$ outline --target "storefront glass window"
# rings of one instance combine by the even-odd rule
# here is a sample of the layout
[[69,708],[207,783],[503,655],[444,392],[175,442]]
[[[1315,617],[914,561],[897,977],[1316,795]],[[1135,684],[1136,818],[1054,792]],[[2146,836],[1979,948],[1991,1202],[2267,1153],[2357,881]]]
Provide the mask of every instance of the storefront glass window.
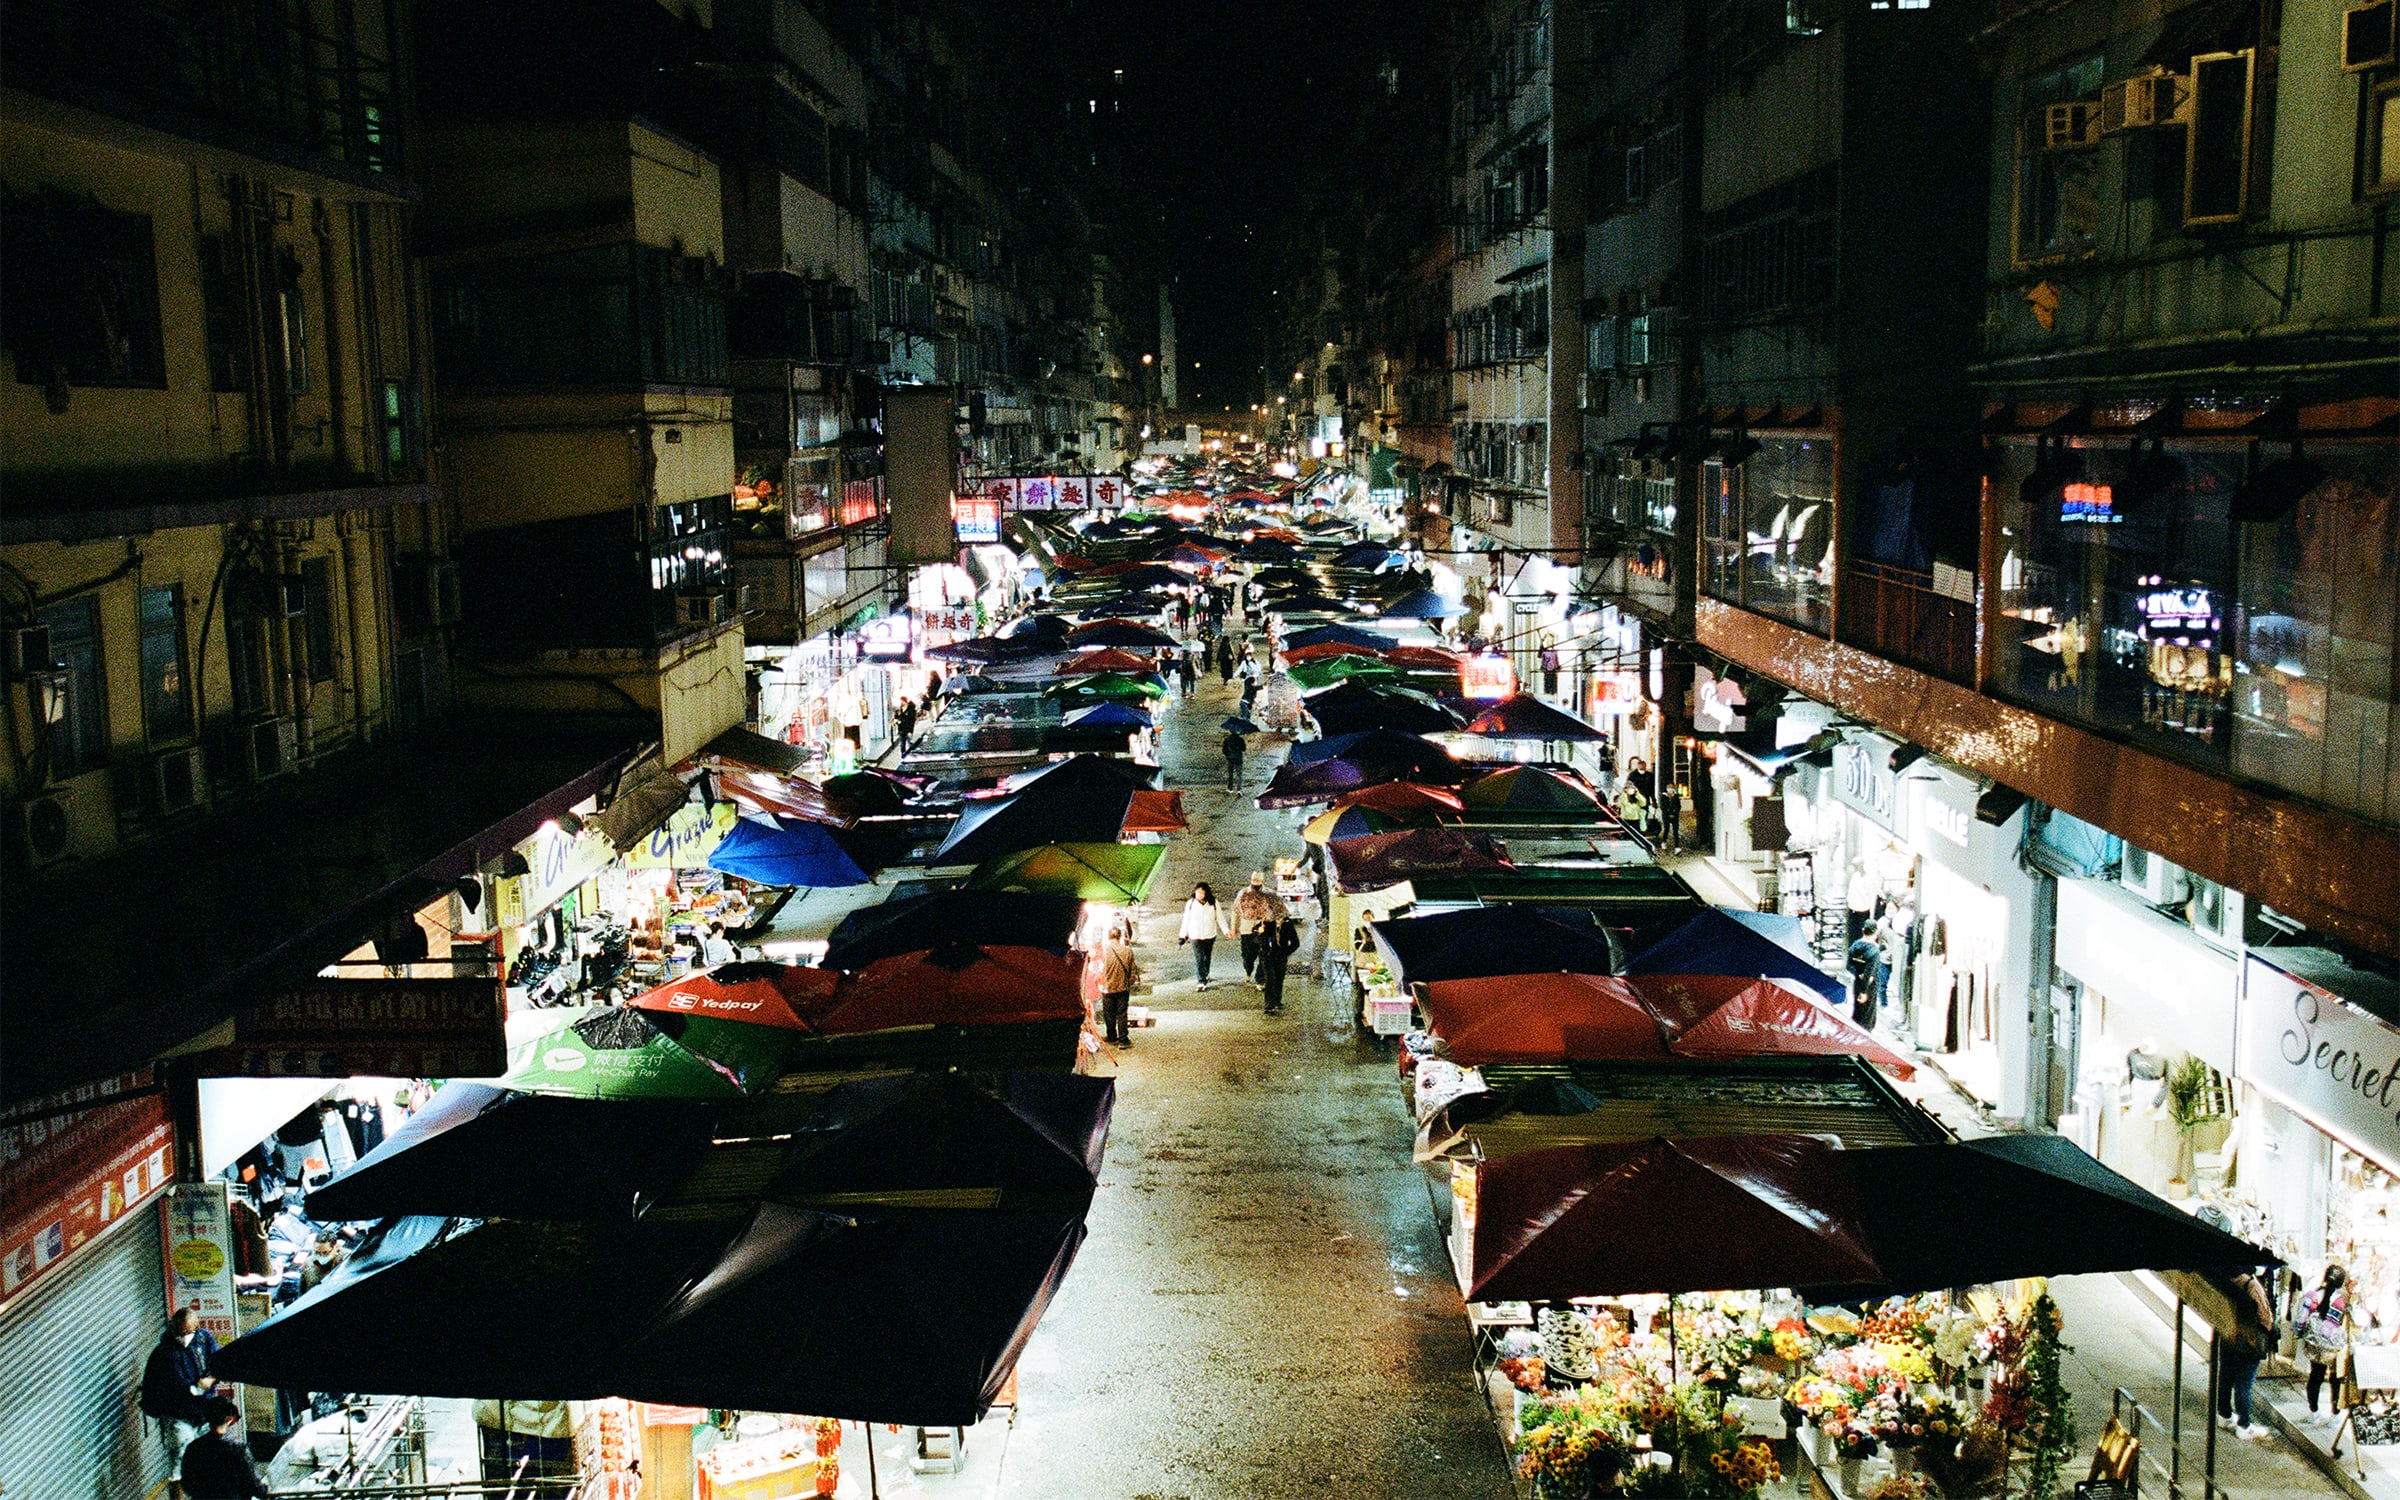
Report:
[[2394,707],[2394,651],[2400,587],[2388,560],[2400,553],[2400,509],[2394,502],[2399,457],[2388,446],[2312,449],[2307,456],[2327,478],[2278,521],[2244,526],[2233,693],[2234,770],[2347,812],[2384,822],[2400,816],[2400,781],[2395,774],[2400,718]]
[[2063,448],[2037,455],[2032,445],[2014,445],[1992,487],[2002,512],[2000,691],[2046,713],[2114,732],[2187,759],[2220,766],[2227,759],[2233,668],[2229,653],[2236,536],[2227,503],[2245,475],[2245,454],[2238,448],[2196,448],[2134,456],[2131,446]]
[[1825,437],[1764,436],[1758,453],[1733,468],[1713,461],[1703,466],[1703,516],[1708,566],[1705,588],[1714,596],[1820,634],[1830,632],[1829,602],[1834,566],[1832,515],[1833,443]]

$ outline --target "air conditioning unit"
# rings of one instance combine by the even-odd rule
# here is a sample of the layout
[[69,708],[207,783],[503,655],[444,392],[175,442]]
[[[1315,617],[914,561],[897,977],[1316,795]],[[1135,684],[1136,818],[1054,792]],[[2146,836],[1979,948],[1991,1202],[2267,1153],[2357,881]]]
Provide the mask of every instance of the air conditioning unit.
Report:
[[17,844],[27,867],[37,869],[63,861],[74,852],[73,827],[70,811],[70,794],[63,790],[25,799],[16,806],[15,829]]
[[190,811],[202,805],[206,791],[204,754],[199,746],[188,746],[159,752],[146,761],[144,783],[145,811],[153,816],[166,817]]
[[720,623],[729,617],[728,598],[722,593],[678,595],[676,599],[676,618],[679,625],[707,625]]
[[297,724],[292,716],[264,716],[236,723],[227,733],[225,746],[233,772],[245,784],[254,785],[297,771],[298,750]]
[[2126,844],[2120,870],[2120,885],[2154,907],[2167,908],[2181,904],[2188,895],[2187,875],[2182,868],[2134,845]]
[[2205,880],[2193,880],[2185,914],[2193,930],[2212,945],[2230,952],[2238,952],[2244,942],[2247,901],[2242,892]]
[[22,682],[51,669],[55,663],[49,627],[40,623],[9,627],[0,633],[0,670],[10,682]]
[[2101,107],[2099,102],[2086,100],[2051,104],[2043,107],[2039,119],[2042,150],[2049,151],[2079,149],[2098,145],[2100,138]]
[[752,583],[741,583],[736,585],[734,597],[734,608],[736,613],[747,614],[756,612],[763,608],[761,601],[762,591],[759,585]]
[[2391,65],[2400,58],[2400,6],[2393,0],[2376,0],[2372,3],[2349,8],[2344,15],[2341,69],[2345,72],[2367,71]]
[[2103,87],[2099,109],[2099,130],[2103,135],[2188,123],[2192,96],[2190,77],[2160,72],[2121,80]]

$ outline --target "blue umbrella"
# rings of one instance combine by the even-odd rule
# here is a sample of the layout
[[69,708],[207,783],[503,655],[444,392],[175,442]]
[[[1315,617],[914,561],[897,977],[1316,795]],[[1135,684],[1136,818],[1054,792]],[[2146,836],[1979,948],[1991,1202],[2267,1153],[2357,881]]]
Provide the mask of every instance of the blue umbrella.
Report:
[[1464,605],[1454,600],[1447,599],[1430,589],[1419,589],[1377,609],[1377,613],[1384,618],[1412,618],[1427,619],[1456,617],[1467,613]]
[[835,887],[867,884],[870,879],[820,824],[802,819],[776,818],[772,826],[740,818],[707,857],[709,868],[764,884],[798,887]]
[[1769,978],[1804,986],[1838,1007],[1847,999],[1843,983],[1816,966],[1812,960],[1744,922],[1739,914],[1712,907],[1697,913],[1628,959],[1622,971],[1626,975],[1677,974],[1718,974]]
[[1398,646],[1397,639],[1347,625],[1329,624],[1292,633],[1284,640],[1283,649],[1287,651],[1321,643],[1349,644],[1375,650],[1389,650]]
[[1069,726],[1101,727],[1112,726],[1141,729],[1153,728],[1153,720],[1145,711],[1118,702],[1104,702],[1093,707],[1067,715],[1062,722]]

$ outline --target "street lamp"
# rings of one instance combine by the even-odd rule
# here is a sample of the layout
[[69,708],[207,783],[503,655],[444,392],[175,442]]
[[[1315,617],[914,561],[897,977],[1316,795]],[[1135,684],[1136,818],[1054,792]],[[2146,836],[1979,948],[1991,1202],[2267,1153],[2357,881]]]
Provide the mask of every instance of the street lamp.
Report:
[[1141,357],[1141,363],[1145,366],[1151,366],[1154,362],[1154,355],[1150,353],[1144,353]]

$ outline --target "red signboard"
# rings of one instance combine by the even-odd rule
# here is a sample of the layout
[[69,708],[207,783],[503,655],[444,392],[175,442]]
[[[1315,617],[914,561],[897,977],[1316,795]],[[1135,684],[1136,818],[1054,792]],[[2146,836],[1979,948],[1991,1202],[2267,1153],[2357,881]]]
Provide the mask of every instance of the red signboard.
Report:
[[881,513],[881,479],[871,477],[846,481],[843,486],[840,519],[842,524],[851,525],[875,520]]
[[1509,698],[1516,690],[1516,677],[1513,665],[1507,657],[1498,655],[1481,655],[1467,658],[1461,665],[1462,693],[1466,698],[1476,700],[1495,700]]
[[488,978],[329,980],[279,996],[238,1016],[232,1044],[195,1058],[201,1076],[450,1078],[497,1076],[507,1068],[503,993],[499,979]]
[[[19,1113],[18,1121],[0,1126],[0,1305],[14,1298],[110,1225],[141,1206],[167,1185],[173,1173],[173,1133],[163,1092],[127,1093],[112,1083],[41,1101]],[[94,1100],[88,1107],[74,1107],[80,1097]]]
[[998,542],[1000,534],[999,504],[991,500],[977,497],[956,499],[952,504],[957,540],[963,543]]

